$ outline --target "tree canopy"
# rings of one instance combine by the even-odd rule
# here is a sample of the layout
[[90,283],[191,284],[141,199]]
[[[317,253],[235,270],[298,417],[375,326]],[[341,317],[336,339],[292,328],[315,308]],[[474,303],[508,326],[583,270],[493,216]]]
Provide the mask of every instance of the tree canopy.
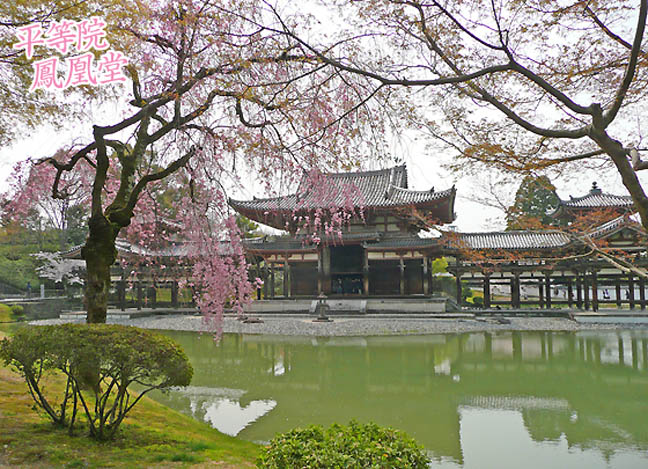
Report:
[[424,131],[453,152],[455,157],[450,166],[458,170],[489,168],[525,173],[557,167],[564,171],[580,171],[585,167],[615,167],[634,201],[644,226],[648,228],[648,201],[638,173],[648,167],[640,155],[644,152],[641,129],[645,126],[645,107],[648,73],[646,48],[642,44],[645,33],[648,0],[621,0],[612,2],[601,0],[469,0],[465,1],[369,0],[354,2],[331,0],[349,18],[345,32],[337,34],[337,42],[328,46],[305,38],[287,23],[282,25],[282,31],[323,62],[343,72],[362,76],[367,94],[385,89],[404,88],[410,95],[409,116],[411,125]]
[[526,176],[522,181],[515,195],[515,201],[507,216],[507,230],[513,230],[526,229],[532,227],[538,227],[547,226],[555,222],[549,215],[558,205],[559,199],[556,193],[555,188],[548,177],[544,176]]

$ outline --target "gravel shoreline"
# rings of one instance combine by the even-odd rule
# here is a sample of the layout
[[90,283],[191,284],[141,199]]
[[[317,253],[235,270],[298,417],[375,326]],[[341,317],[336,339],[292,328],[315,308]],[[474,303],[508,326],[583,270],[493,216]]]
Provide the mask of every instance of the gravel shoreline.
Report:
[[[582,324],[566,318],[552,317],[525,317],[440,319],[434,318],[381,318],[335,317],[333,322],[314,322],[311,315],[278,317],[274,316],[261,316],[262,323],[245,323],[233,317],[225,317],[221,326],[224,333],[258,334],[292,336],[315,336],[324,337],[347,336],[406,335],[494,331],[576,331],[630,329],[648,329],[647,324]],[[206,323],[201,316],[191,315],[164,315],[127,319],[111,320],[107,322],[134,326],[148,329],[212,332],[216,329],[213,324]],[[76,321],[70,320],[52,319],[31,322],[36,325],[57,324]]]

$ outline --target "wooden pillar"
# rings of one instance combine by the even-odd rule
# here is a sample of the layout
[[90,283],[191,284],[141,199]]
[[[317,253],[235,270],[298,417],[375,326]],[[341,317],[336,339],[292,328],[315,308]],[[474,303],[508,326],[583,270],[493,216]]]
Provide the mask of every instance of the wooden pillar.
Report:
[[152,283],[148,290],[148,297],[150,298],[151,302],[151,307],[156,310],[157,304],[157,289],[155,283]]
[[461,277],[461,273],[459,269],[457,268],[455,275],[456,289],[456,299],[457,303],[461,308],[462,302],[462,292]]
[[263,275],[263,279],[264,283],[263,286],[263,293],[264,299],[268,299],[269,297],[269,278],[268,265],[267,260],[264,259]]
[[119,309],[122,311],[125,311],[126,303],[126,283],[122,275],[122,279],[119,281],[117,286],[118,300]]
[[400,273],[400,295],[405,295],[405,265],[403,257],[400,257],[399,261]]
[[511,297],[511,307],[518,309],[521,307],[520,300],[520,279],[518,274],[514,274],[510,281]]
[[178,307],[178,282],[174,280],[171,284],[171,305],[174,307]]
[[593,311],[598,311],[599,306],[598,301],[598,287],[597,270],[595,267],[592,271],[592,307]]
[[[259,279],[263,279],[262,273],[261,271],[260,260],[257,256],[256,261],[256,275]],[[262,296],[262,292],[261,288],[262,287],[257,284],[256,293],[257,300],[261,300]]]
[[547,309],[551,309],[552,305],[552,296],[551,287],[551,278],[550,273],[545,273],[545,308]]
[[618,308],[622,308],[622,299],[621,282],[621,278],[617,276],[615,284],[616,304]]
[[485,273],[483,279],[483,302],[484,308],[489,309],[491,306],[490,283],[490,275],[489,273]]
[[284,260],[283,277],[283,296],[287,298],[291,296],[290,285],[290,266],[288,261],[287,258]]
[[143,297],[143,291],[142,284],[141,280],[137,280],[137,309],[140,310],[142,309]]
[[428,265],[428,259],[429,258],[425,257],[422,260],[422,270],[423,290],[423,294],[425,295],[429,295],[430,293],[430,281]]
[[574,301],[573,292],[573,286],[571,277],[566,278],[567,284],[567,291],[568,303],[568,307],[572,309]]
[[585,310],[589,310],[590,306],[589,287],[589,282],[588,280],[586,271],[585,270],[582,274],[583,281],[584,301],[584,306]]
[[628,275],[628,284],[629,304],[629,308],[634,310],[635,306],[634,283],[634,279],[632,275]]
[[645,311],[646,307],[645,286],[645,281],[643,277],[639,277],[639,281],[640,308]]
[[540,309],[543,309],[545,304],[544,299],[544,284],[543,280],[539,280],[538,283],[538,287],[539,305]]
[[365,248],[364,252],[363,263],[363,291],[364,295],[369,295],[369,265],[368,252]]
[[270,262],[270,298],[273,299],[275,298],[275,277],[274,264]]
[[576,300],[576,306],[580,309],[582,309],[583,305],[582,288],[582,280],[580,274],[577,270],[576,275],[576,291],[577,295]]

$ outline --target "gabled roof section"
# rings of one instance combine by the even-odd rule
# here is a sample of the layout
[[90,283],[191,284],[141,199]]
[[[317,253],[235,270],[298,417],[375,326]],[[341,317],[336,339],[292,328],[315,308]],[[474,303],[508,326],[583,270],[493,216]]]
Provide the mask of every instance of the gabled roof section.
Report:
[[589,193],[580,197],[571,197],[567,200],[559,200],[559,206],[550,214],[553,216],[565,211],[580,211],[602,209],[620,209],[628,212],[633,211],[634,204],[631,196],[619,195],[604,193],[597,185],[595,181]]
[[[571,244],[578,244],[579,235],[557,230],[535,231],[519,231],[486,232],[478,233],[457,233],[448,238],[447,244],[454,248],[480,250],[548,250],[566,247]],[[627,215],[623,215],[594,227],[585,234],[591,238],[602,240],[624,229],[629,229],[641,236],[647,236],[641,225]]]
[[467,233],[458,233],[456,240],[451,240],[450,244],[457,248],[462,249],[487,250],[491,249],[506,250],[524,250],[553,249],[566,246],[571,240],[567,234],[557,231],[503,231],[501,232]]
[[633,219],[633,217],[626,214],[618,217],[600,225],[588,233],[592,238],[599,239],[604,239],[609,237],[620,231],[628,229],[637,234],[645,237],[647,234],[639,222]]
[[[302,178],[296,193],[281,197],[269,198],[256,198],[246,201],[230,199],[229,204],[236,210],[246,216],[260,222],[282,229],[286,226],[276,226],[287,221],[289,213],[335,207],[350,207],[368,209],[390,209],[413,206],[425,208],[437,208],[438,212],[437,217],[440,223],[450,223],[454,218],[454,200],[456,192],[455,188],[437,192],[432,188],[426,191],[415,191],[408,188],[406,165],[400,166],[379,170],[348,173],[333,173],[324,175],[326,182],[322,187],[315,187],[307,177]],[[278,216],[278,212],[284,212]]]

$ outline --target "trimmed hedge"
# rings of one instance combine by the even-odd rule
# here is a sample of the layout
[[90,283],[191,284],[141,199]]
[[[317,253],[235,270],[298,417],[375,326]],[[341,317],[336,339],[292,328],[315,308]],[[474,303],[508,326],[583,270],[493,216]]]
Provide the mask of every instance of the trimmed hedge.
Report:
[[[72,434],[79,406],[85,412],[91,437],[99,439],[112,439],[126,415],[144,395],[154,389],[188,385],[192,379],[193,370],[184,352],[175,342],[164,336],[134,327],[100,324],[67,324],[55,326],[26,327],[16,330],[13,336],[0,342],[0,357],[6,364],[14,366],[24,377],[28,385],[29,392],[39,408],[47,414],[55,424],[68,427]],[[45,373],[57,369],[67,376],[65,393],[57,404],[43,391],[42,378]],[[139,391],[131,393],[129,385],[137,383]]]
[[326,429],[315,425],[302,429],[295,429],[275,437],[262,452],[257,461],[257,467],[267,469],[300,468],[406,468],[423,469],[428,467],[428,459],[422,447],[404,433],[390,428],[381,427],[374,423],[362,424],[352,420],[348,426],[334,424]]

